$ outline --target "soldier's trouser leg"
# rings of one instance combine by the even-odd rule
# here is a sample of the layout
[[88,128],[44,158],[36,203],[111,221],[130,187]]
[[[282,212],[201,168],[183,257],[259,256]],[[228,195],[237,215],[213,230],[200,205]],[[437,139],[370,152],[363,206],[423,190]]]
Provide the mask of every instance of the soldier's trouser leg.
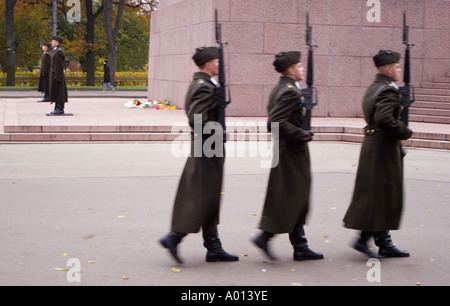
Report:
[[179,256],[178,257],[177,246],[181,241],[187,234],[185,233],[174,232],[170,232],[165,236],[159,240],[159,241],[163,247],[168,249],[173,258],[179,263],[183,263],[183,262]]
[[315,260],[324,258],[323,254],[314,252],[308,247],[308,243],[305,234],[303,225],[297,225],[294,230],[294,231],[289,234],[289,238],[292,245],[294,249],[293,259],[297,261],[306,260]]
[[228,253],[223,249],[222,244],[218,236],[218,230],[217,226],[202,226],[202,233],[204,241],[204,246],[207,250],[206,259],[207,262],[228,261],[228,262],[233,261],[238,261],[239,257]]
[[277,258],[269,251],[268,244],[269,240],[275,236],[275,234],[269,232],[263,231],[260,235],[256,237],[253,241],[257,247],[261,249],[267,257],[271,260],[276,260]]
[[381,256],[386,257],[408,257],[410,256],[409,252],[400,250],[393,244],[389,231],[380,231],[373,234],[375,243],[379,248],[379,252],[377,253]]

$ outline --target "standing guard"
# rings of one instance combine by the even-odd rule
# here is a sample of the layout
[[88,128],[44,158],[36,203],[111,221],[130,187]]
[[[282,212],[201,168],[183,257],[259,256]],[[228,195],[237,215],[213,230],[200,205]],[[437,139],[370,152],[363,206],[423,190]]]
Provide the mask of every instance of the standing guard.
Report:
[[42,43],[43,57],[42,55],[41,63],[39,80],[38,89],[39,92],[44,93],[44,96],[42,100],[37,102],[48,102],[50,101],[49,97],[50,85],[50,72],[51,60],[51,56],[49,52],[51,45],[50,43]]
[[64,50],[61,45],[63,41],[62,37],[58,36],[53,36],[52,41],[53,52],[51,60],[50,87],[50,101],[55,103],[55,108],[53,112],[46,115],[51,116],[58,116],[65,115],[64,110],[64,106],[68,99],[67,86],[64,72],[66,63],[66,59]]

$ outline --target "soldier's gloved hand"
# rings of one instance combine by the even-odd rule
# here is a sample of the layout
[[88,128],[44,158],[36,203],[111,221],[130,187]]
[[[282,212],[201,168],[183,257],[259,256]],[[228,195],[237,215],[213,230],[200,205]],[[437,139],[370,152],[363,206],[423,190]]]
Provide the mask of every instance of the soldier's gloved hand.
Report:
[[311,131],[303,131],[301,136],[300,139],[301,142],[309,142],[313,140],[313,135],[315,134]]
[[57,83],[61,83],[63,81],[60,79],[55,79],[56,84]]

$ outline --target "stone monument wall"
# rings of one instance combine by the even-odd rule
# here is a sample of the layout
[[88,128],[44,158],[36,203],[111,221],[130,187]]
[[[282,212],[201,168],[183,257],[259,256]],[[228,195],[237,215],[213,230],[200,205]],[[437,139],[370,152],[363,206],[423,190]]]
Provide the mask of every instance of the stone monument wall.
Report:
[[405,54],[402,42],[403,10],[407,12],[407,17],[410,28],[410,41],[416,44],[412,51],[412,83],[419,88],[423,82],[431,82],[435,76],[442,76],[450,70],[450,0],[440,0],[270,0],[161,0],[159,9],[152,15],[150,43],[148,99],[167,99],[180,106],[184,105],[185,94],[196,68],[191,58],[196,47],[215,45],[214,22],[214,9],[218,8],[223,30],[223,40],[228,42],[225,52],[226,58],[227,81],[231,89],[232,103],[227,110],[227,116],[267,116],[266,106],[270,92],[279,77],[272,65],[275,54],[281,51],[301,50],[304,67],[307,62],[307,47],[305,43],[305,33],[306,11],[310,13],[310,22],[313,27],[313,43],[319,45],[315,50],[315,82],[319,95],[319,106],[314,109],[313,115],[324,117],[362,117],[360,103],[365,89],[373,80],[376,72],[371,57],[381,49],[391,49]]

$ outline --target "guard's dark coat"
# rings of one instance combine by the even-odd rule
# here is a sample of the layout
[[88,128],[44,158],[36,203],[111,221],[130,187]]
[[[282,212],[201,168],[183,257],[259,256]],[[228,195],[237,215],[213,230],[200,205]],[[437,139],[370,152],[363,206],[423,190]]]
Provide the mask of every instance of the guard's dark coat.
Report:
[[389,76],[378,74],[374,82],[367,90],[362,103],[365,119],[368,124],[371,110],[370,100],[381,86],[389,84],[376,98],[373,115],[373,122],[375,126],[375,134],[371,136],[366,135],[362,145],[353,198],[344,218],[344,227],[373,232],[398,229],[401,217],[403,204],[403,161],[401,153],[401,141],[410,138],[413,132],[400,120],[401,111],[399,91]]
[[[195,157],[194,152],[194,143],[198,137],[203,137],[203,145],[210,134],[202,135],[193,133],[193,139],[191,143],[191,155],[187,160],[179,185],[174,205],[171,230],[174,232],[189,233],[197,233],[203,225],[217,225],[219,221],[220,202],[221,198],[223,173],[224,161],[224,157],[208,157],[203,154],[199,157]],[[217,120],[215,113],[208,109],[214,101],[214,95],[215,85],[211,82],[211,78],[208,74],[201,72],[194,73],[194,79],[189,88],[186,97],[186,103],[185,108],[191,128],[194,129],[194,114],[200,114],[202,119],[202,127],[209,122],[213,122]]]
[[295,80],[282,76],[279,82],[274,88],[270,96],[268,108],[269,116],[267,128],[271,129],[271,123],[279,123],[279,162],[277,166],[271,169],[265,202],[260,225],[261,230],[273,233],[291,233],[297,225],[304,225],[309,208],[311,180],[309,148],[307,143],[299,141],[303,132],[301,128],[304,117],[302,108],[296,109],[300,103],[301,91],[295,85]]
[[63,49],[59,45],[53,52],[51,60],[50,97],[50,101],[55,102],[58,106],[58,104],[62,104],[68,101],[67,86],[64,71],[66,58],[65,60],[65,54]]
[[39,78],[38,91],[44,93],[49,93],[50,87],[50,72],[51,56],[48,52],[44,52],[41,62],[40,74]]

